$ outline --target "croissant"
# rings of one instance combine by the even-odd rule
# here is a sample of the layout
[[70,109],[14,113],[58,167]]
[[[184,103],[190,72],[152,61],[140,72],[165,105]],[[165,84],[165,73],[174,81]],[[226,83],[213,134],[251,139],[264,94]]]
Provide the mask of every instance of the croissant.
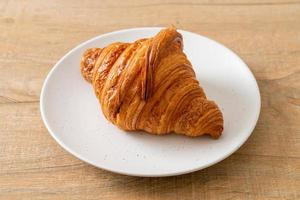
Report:
[[125,43],[117,42],[109,45],[104,48],[92,48],[87,50],[83,55],[80,66],[82,75],[86,81],[92,84],[96,95],[100,102],[102,111],[106,118],[121,129],[130,131],[141,130],[154,134],[165,134],[173,132],[190,136],[198,136],[207,134],[214,138],[218,138],[221,134],[223,130],[223,119],[221,111],[213,101],[208,101],[203,90],[199,85],[191,64],[187,58],[183,51],[183,42],[182,35],[176,31],[176,27],[170,27],[160,31],[157,35],[151,38],[143,39],[138,40],[132,43]]

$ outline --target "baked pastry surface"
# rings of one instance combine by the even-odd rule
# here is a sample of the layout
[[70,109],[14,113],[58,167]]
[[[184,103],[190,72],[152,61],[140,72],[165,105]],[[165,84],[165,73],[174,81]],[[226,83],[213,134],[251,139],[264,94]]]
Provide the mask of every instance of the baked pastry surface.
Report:
[[82,58],[80,66],[82,75],[88,82],[92,84],[96,95],[100,102],[102,111],[106,118],[121,129],[130,131],[141,130],[154,134],[165,134],[173,132],[190,136],[197,136],[208,134],[214,138],[218,138],[221,134],[223,130],[223,117],[221,112],[217,105],[212,101],[208,100],[204,92],[196,78],[193,68],[183,51],[183,42],[181,34],[177,32],[175,27],[170,27],[160,31],[158,34],[151,38],[143,39],[138,40],[132,43],[125,43],[117,42],[109,45],[104,48],[93,48],[86,50]]

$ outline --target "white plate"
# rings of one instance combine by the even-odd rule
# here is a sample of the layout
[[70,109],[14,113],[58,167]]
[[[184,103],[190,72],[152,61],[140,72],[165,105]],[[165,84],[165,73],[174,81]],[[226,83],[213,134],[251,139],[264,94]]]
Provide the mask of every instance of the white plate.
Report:
[[258,119],[260,111],[260,95],[258,86],[254,77],[244,62],[233,52],[220,44],[200,35],[180,30],[184,40],[184,50],[192,64],[197,76],[209,99],[216,101],[223,113],[225,122],[223,135],[218,140],[214,140],[208,137],[191,138],[177,135],[156,136],[145,133],[127,133],[119,129],[106,120],[101,112],[99,104],[91,85],[84,81],[80,74],[79,65],[82,54],[89,47],[103,47],[115,41],[131,42],[137,39],[154,36],[161,28],[137,28],[114,32],[102,35],[87,41],[76,47],[60,59],[48,75],[42,88],[40,105],[42,118],[48,130],[55,140],[69,152],[80,159],[97,167],[122,174],[141,176],[164,176],[177,175],[202,169],[223,160],[235,151],[247,140],[254,128]]

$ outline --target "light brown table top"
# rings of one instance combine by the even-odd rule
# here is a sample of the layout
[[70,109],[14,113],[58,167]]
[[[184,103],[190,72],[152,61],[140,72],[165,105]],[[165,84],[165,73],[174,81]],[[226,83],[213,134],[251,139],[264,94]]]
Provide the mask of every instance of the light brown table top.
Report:
[[[156,0],[146,1],[82,1],[0,0],[0,199],[165,199],[300,199],[300,1],[292,0],[228,0],[202,1],[191,0],[186,3],[179,1],[160,2]],[[65,151],[50,137],[42,121],[39,110],[39,98],[42,84],[47,74],[59,58],[76,45],[94,36],[119,29],[148,26],[164,26],[170,24],[206,36],[222,43],[238,53],[250,67],[258,81],[262,98],[262,108],[260,118],[255,130],[247,142],[234,154],[220,163],[200,171],[180,176],[164,178],[143,178],[120,175],[101,170],[82,162]]]

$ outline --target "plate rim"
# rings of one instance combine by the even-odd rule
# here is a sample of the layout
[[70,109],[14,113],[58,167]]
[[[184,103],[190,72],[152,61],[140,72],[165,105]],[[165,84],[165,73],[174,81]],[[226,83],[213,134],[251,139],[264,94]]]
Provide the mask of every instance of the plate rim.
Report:
[[59,139],[49,125],[46,117],[44,111],[44,103],[45,89],[49,83],[49,79],[64,59],[75,51],[88,43],[102,38],[110,35],[117,34],[121,34],[127,32],[146,30],[159,30],[165,27],[137,27],[135,28],[131,28],[118,30],[101,34],[85,41],[77,45],[70,50],[63,56],[58,60],[48,73],[43,83],[40,95],[40,111],[43,122],[45,126],[49,133],[59,145],[69,153],[74,156],[80,160],[93,166],[97,168],[116,173],[124,175],[142,177],[163,177],[174,176],[191,173],[192,172],[198,171],[216,164],[229,157],[241,147],[248,139],[252,135],[253,131],[257,124],[260,115],[261,109],[261,96],[258,84],[256,79],[250,68],[248,66],[234,51],[220,43],[219,42],[202,35],[181,29],[176,29],[180,32],[186,34],[190,34],[195,36],[204,38],[220,46],[225,49],[237,59],[243,66],[248,72],[249,76],[255,84],[255,88],[257,92],[256,115],[252,125],[248,132],[248,135],[242,139],[238,145],[231,149],[228,153],[223,155],[219,158],[211,162],[201,166],[193,167],[187,170],[180,170],[176,172],[158,173],[149,173],[147,174],[138,172],[134,173],[108,168],[104,166],[100,166],[93,161],[85,158],[85,157],[80,155],[67,146],[63,141]]

